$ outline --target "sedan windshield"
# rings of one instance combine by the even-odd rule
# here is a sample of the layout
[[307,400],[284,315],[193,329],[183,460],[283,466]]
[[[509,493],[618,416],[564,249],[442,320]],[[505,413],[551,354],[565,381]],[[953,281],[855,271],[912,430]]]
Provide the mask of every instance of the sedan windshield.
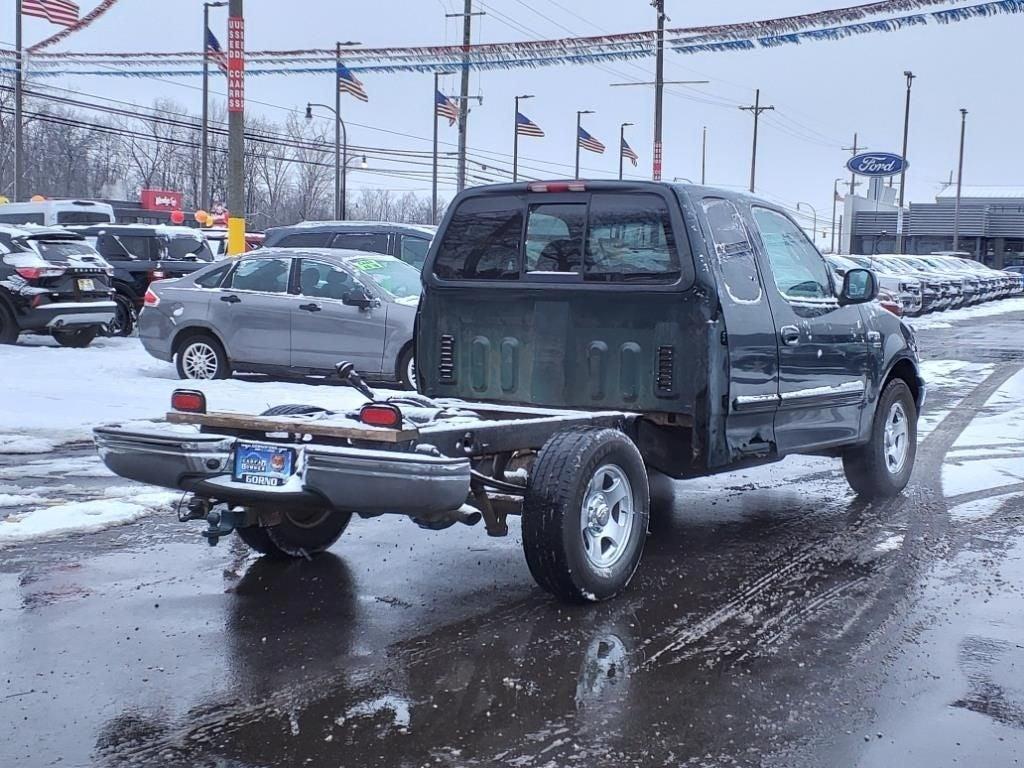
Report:
[[368,257],[351,259],[350,263],[362,276],[366,276],[388,294],[398,300],[409,299],[417,299],[421,292],[420,272],[403,261],[388,257]]

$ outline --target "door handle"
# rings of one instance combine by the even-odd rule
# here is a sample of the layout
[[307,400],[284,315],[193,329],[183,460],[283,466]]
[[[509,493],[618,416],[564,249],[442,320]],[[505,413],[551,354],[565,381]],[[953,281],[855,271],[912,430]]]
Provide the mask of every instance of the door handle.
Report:
[[788,346],[795,346],[799,344],[800,336],[800,331],[796,326],[786,325],[788,326],[783,326],[779,329],[780,337],[783,343]]
[[310,304],[299,305],[298,309],[310,312],[317,312],[321,311],[321,307],[317,304],[313,303],[308,303]]
[[220,300],[227,303],[233,304],[241,302],[241,299],[235,295],[229,295],[225,296],[221,296]]

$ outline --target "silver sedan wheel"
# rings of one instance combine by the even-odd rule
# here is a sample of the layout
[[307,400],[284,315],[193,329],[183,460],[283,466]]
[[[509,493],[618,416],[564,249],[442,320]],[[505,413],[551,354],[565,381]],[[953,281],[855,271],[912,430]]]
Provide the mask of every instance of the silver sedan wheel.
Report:
[[625,471],[615,464],[606,464],[597,469],[589,483],[582,507],[581,530],[586,555],[591,564],[599,568],[609,568],[621,559],[627,550],[635,519],[633,493]]
[[886,466],[890,474],[899,474],[902,470],[907,458],[909,446],[909,428],[907,416],[902,403],[894,401],[887,416],[884,433],[884,451]]
[[182,368],[188,379],[205,380],[215,378],[218,370],[217,352],[206,342],[198,341],[188,344],[182,352]]

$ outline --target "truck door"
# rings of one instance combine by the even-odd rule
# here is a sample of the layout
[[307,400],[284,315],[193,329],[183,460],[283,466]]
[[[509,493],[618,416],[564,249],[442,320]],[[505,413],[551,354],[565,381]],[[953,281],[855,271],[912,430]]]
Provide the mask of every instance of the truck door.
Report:
[[702,202],[711,259],[719,288],[718,294],[725,321],[730,370],[726,434],[729,448],[736,459],[770,453],[775,442],[774,421],[778,403],[778,351],[772,313],[762,277],[758,271],[754,249],[745,222],[733,202],[722,198],[706,197]]
[[763,206],[751,206],[750,217],[758,236],[760,268],[764,276],[778,340],[779,360],[778,394],[779,406],[775,419],[775,435],[780,453],[809,450],[848,442],[856,438],[865,401],[868,366],[868,345],[866,329],[858,305],[840,306],[829,270],[823,258],[797,225],[783,213]]

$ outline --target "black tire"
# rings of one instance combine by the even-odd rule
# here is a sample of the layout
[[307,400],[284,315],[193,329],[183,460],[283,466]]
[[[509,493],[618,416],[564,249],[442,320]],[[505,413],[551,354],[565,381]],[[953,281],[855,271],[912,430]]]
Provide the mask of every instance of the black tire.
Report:
[[[229,378],[231,374],[231,366],[223,347],[218,340],[208,334],[196,334],[185,338],[177,347],[175,362],[179,378],[194,380],[223,379]],[[198,371],[191,356],[201,354],[211,361],[208,371],[210,375],[189,375]]]
[[669,521],[672,515],[676,501],[676,480],[652,468],[647,468],[650,499],[650,516],[649,525],[652,531]]
[[95,327],[86,327],[73,330],[52,331],[52,335],[59,345],[63,347],[74,348],[85,348],[89,346],[99,333],[99,329]]
[[[559,432],[548,440],[539,453],[532,469],[523,507],[522,522],[523,547],[531,574],[541,587],[560,599],[569,602],[592,602],[612,598],[627,586],[640,561],[648,529],[650,501],[646,469],[637,447],[621,432],[604,428],[578,428]],[[605,565],[594,561],[584,540],[593,541],[593,535],[588,539],[582,525],[590,485],[599,472],[606,472],[611,466],[628,481],[632,518],[620,547],[612,555],[617,559]],[[623,517],[620,501],[596,511],[595,525],[608,525],[610,521],[628,520],[629,516]],[[597,548],[603,556],[605,539],[599,537]],[[598,501],[608,501],[602,492]]]
[[309,513],[299,513],[283,512],[280,524],[264,528],[269,539],[281,553],[291,557],[306,557],[326,551],[337,541],[351,520],[351,513],[331,510],[322,510]]
[[131,297],[118,291],[115,296],[116,309],[114,317],[108,327],[108,335],[112,337],[126,337],[132,334],[136,325],[137,311]]
[[398,359],[397,370],[397,378],[402,388],[408,390],[417,391],[417,385],[415,371],[414,351],[412,345],[402,352]]
[[0,345],[7,345],[16,344],[20,330],[14,316],[4,303],[0,303]]
[[[857,494],[870,499],[895,497],[907,486],[913,470],[917,445],[917,411],[914,399],[907,384],[902,379],[893,379],[884,388],[876,408],[869,443],[848,449],[843,456],[843,466],[848,483]],[[890,421],[899,417],[897,412],[902,412],[906,427],[905,446],[902,463],[895,463],[892,452],[887,451],[886,431]]]
[[327,409],[315,406],[294,404],[286,404],[273,407],[265,411],[260,415],[265,416],[304,415],[311,415],[319,413],[324,413]]
[[271,557],[278,558],[283,558],[287,557],[270,538],[267,533],[267,529],[259,526],[250,526],[242,528],[236,528],[235,531],[239,538],[250,548],[260,554]]

